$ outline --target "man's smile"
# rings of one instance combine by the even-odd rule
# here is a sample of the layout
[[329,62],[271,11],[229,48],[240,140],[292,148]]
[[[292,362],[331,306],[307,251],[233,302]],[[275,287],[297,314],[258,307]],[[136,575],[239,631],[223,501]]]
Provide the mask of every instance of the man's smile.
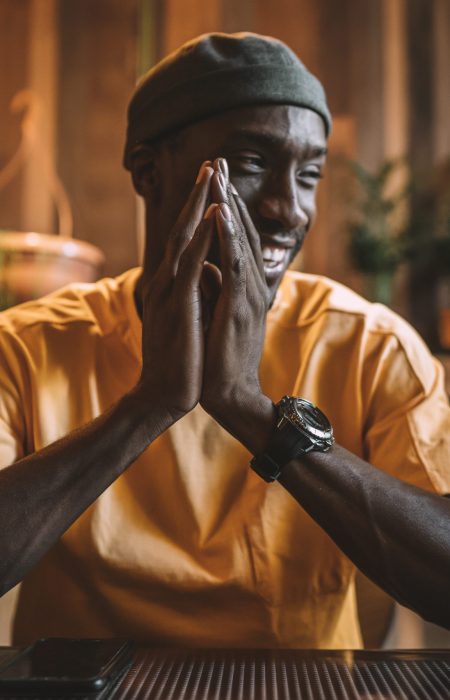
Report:
[[265,277],[268,284],[274,281],[282,274],[289,264],[293,256],[300,246],[300,243],[297,237],[281,235],[277,236],[263,236],[261,238],[261,246],[264,268]]
[[[304,239],[305,234],[302,232],[296,235],[288,235],[284,234],[272,235],[262,234],[260,238],[261,248],[264,270],[264,274],[267,284],[271,289],[275,285],[277,288],[280,279],[301,247]],[[207,260],[221,269],[219,247],[217,238],[213,238],[210,251]]]
[[272,269],[277,268],[285,261],[287,253],[286,249],[266,245],[262,247],[262,253],[264,264],[264,269]]
[[262,245],[262,253],[264,268],[264,274],[268,285],[278,280],[288,266],[292,256],[292,247],[290,248],[282,247],[274,245]]

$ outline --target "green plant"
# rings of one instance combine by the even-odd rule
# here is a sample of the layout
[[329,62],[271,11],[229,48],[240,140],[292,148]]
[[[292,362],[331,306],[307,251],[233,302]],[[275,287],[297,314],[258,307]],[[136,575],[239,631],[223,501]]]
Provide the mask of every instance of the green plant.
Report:
[[354,210],[350,227],[349,253],[354,267],[363,273],[370,275],[385,274],[392,274],[406,257],[407,251],[407,242],[394,221],[398,215],[398,208],[403,204],[407,194],[407,188],[395,194],[388,193],[393,175],[401,164],[400,160],[389,160],[384,162],[376,172],[372,173],[356,162],[351,163],[352,172],[356,180],[356,189],[354,201]]

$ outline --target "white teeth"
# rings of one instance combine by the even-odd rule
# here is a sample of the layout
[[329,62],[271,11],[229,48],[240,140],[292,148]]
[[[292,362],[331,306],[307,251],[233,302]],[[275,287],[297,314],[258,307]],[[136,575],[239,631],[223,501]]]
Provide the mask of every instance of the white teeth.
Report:
[[262,254],[264,262],[271,263],[278,263],[282,262],[285,258],[286,254],[286,249],[277,247],[267,246],[262,246]]

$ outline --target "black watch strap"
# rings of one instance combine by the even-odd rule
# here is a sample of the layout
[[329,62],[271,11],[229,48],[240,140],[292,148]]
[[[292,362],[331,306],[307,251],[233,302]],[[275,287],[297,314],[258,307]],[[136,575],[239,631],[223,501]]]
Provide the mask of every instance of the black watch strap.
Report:
[[313,446],[308,436],[304,435],[294,426],[289,421],[285,421],[282,425],[274,430],[272,434],[268,445],[264,453],[256,456],[252,459],[250,463],[252,467],[265,481],[270,482],[278,479],[281,474],[283,467],[290,461],[299,455],[304,454],[312,450]]

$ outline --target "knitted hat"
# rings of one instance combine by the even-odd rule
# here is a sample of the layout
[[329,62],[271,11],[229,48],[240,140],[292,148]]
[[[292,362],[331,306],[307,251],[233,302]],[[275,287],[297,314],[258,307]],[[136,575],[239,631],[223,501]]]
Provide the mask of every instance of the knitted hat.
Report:
[[277,39],[250,33],[225,34],[221,33],[204,34],[188,42],[160,62],[145,74],[138,85],[129,105],[127,137],[124,155],[124,166],[130,169],[130,153],[137,144],[155,139],[189,124],[236,107],[285,104],[308,108],[316,112],[323,118],[328,136],[331,128],[331,117],[322,85],[306,68],[290,48]]

